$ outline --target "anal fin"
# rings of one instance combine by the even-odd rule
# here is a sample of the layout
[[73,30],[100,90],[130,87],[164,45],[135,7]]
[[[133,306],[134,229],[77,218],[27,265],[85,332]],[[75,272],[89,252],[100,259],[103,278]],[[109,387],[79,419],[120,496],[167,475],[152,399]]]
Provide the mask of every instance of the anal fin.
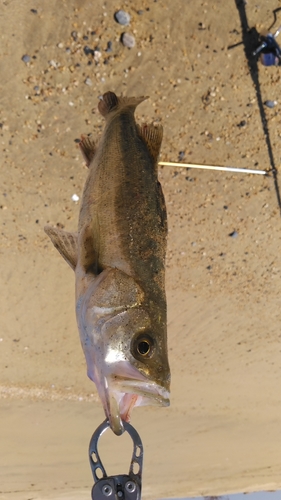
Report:
[[46,233],[50,238],[55,247],[70,266],[74,271],[77,265],[78,253],[78,248],[77,239],[78,241],[77,233],[66,232],[61,229],[49,225],[44,228]]
[[95,143],[91,137],[92,136],[88,136],[82,135],[81,138],[79,145],[80,148],[87,167],[89,167],[94,156],[96,151],[96,147]]
[[156,125],[152,124],[146,125],[146,124],[141,126],[137,125],[139,135],[145,143],[156,165],[157,163],[160,152],[161,145],[163,136],[163,129],[162,125]]

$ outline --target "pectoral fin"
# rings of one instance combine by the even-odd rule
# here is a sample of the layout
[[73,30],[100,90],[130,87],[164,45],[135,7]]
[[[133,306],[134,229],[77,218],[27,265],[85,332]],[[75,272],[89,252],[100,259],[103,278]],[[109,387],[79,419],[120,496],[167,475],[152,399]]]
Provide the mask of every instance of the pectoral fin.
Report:
[[138,131],[140,136],[145,143],[150,153],[153,158],[156,166],[157,164],[159,155],[163,136],[163,127],[160,125],[156,126],[152,124],[147,125],[143,125],[141,126],[137,125]]
[[87,167],[89,167],[94,156],[96,151],[96,147],[95,143],[91,137],[82,135],[81,138],[79,145],[80,148]]
[[74,271],[77,265],[78,251],[77,238],[77,234],[64,231],[58,228],[55,228],[51,226],[45,226],[44,230],[51,240],[55,247],[70,266]]

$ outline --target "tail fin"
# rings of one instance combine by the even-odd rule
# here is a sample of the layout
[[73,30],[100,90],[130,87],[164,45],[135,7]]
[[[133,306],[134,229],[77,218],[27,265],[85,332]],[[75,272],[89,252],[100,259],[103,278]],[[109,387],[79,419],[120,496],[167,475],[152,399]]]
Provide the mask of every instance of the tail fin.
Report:
[[142,96],[137,98],[135,97],[117,97],[115,93],[109,91],[104,94],[98,105],[98,109],[102,116],[106,117],[109,113],[118,111],[124,108],[130,108],[130,106],[134,110],[137,106],[139,104],[148,98],[147,96]]

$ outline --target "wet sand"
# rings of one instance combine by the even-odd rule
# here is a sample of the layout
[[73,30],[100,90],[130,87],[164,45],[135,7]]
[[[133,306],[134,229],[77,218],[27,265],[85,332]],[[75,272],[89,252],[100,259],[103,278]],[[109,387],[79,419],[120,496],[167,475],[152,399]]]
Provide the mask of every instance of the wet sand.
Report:
[[[280,69],[258,66],[259,97],[253,83],[242,45],[228,51],[228,47],[243,39],[236,2],[200,2],[182,7],[182,2],[128,2],[122,5],[109,2],[62,1],[59,8],[54,0],[17,3],[7,0],[0,7],[1,47],[1,166],[0,221],[1,225],[0,404],[0,495],[2,500],[89,499],[92,481],[86,450],[91,436],[104,417],[93,385],[87,378],[74,315],[74,276],[48,240],[42,228],[48,223],[76,230],[80,202],[72,202],[72,194],[80,196],[87,173],[76,144],[82,132],[99,135],[103,122],[96,112],[98,96],[108,90],[129,95],[147,94],[151,97],[137,109],[138,122],[161,121],[165,127],[161,160],[177,161],[181,151],[186,162],[264,169],[271,166],[257,99],[279,100]],[[165,168],[159,170],[168,210],[169,234],[167,261],[168,333],[172,380],[171,407],[166,409],[142,408],[133,411],[132,422],[142,437],[145,448],[143,498],[181,497],[280,488],[280,384],[281,220],[273,177]],[[109,473],[125,473],[130,456],[130,444],[120,446],[121,438],[105,436],[104,463]],[[275,4],[269,0],[258,6],[246,5],[249,26],[260,32],[271,26]],[[273,109],[264,108],[276,170],[280,168],[280,124],[279,103]],[[136,47],[129,50],[118,41],[124,29],[113,20],[113,13],[121,7],[133,16],[129,30],[136,37]],[[97,62],[84,52],[85,45],[101,50]],[[106,52],[108,41],[112,41],[112,52]],[[31,58],[27,64],[21,60],[23,54]],[[89,77],[93,85],[84,83]]]
[[[140,408],[134,411],[132,422],[142,437],[145,452],[144,461],[143,493],[145,498],[176,497],[240,491],[253,491],[263,489],[276,489],[280,484],[279,418],[281,401],[274,396],[279,392],[275,373],[256,347],[252,357],[235,342],[231,343],[220,338],[225,327],[224,320],[225,314],[231,324],[237,323],[236,331],[241,332],[242,325],[236,319],[234,307],[221,297],[219,302],[223,307],[223,314],[219,315],[215,302],[206,303],[190,297],[188,305],[176,294],[170,298],[169,328],[173,333],[171,362],[173,375],[171,407],[166,409]],[[87,457],[88,444],[93,431],[103,419],[103,414],[96,397],[85,392],[68,394],[66,390],[47,389],[45,393],[36,392],[28,399],[29,388],[11,398],[9,389],[2,389],[2,400],[0,413],[1,465],[1,488],[5,498],[21,498],[28,500],[32,491],[32,498],[60,498],[65,495],[69,498],[88,498],[93,482]],[[114,437],[110,431],[101,440],[101,456],[108,474],[127,473],[131,454],[131,442],[127,435],[121,438]],[[185,366],[186,353],[180,342],[176,342],[176,335],[188,338],[186,348],[191,361]],[[176,302],[180,308],[181,313],[173,316],[171,312]],[[274,354],[268,344],[271,361],[277,358],[279,353]],[[253,319],[244,308],[243,315],[251,323]],[[186,321],[193,325],[191,331],[186,332]],[[200,349],[200,355],[195,364],[196,349]],[[208,339],[211,331],[214,339]],[[253,326],[258,327],[255,319]]]

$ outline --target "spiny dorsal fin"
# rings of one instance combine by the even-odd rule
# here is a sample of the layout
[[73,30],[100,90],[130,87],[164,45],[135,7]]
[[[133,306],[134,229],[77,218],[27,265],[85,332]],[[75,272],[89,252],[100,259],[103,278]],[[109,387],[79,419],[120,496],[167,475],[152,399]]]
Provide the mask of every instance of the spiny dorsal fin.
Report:
[[157,164],[158,159],[160,152],[161,145],[163,136],[163,129],[162,125],[155,126],[153,123],[148,125],[143,125],[141,126],[137,125],[138,131],[140,136],[144,141],[148,149],[154,160],[155,164]]
[[102,116],[106,117],[110,113],[114,111],[119,111],[124,108],[133,108],[134,111],[135,107],[149,97],[142,96],[137,98],[135,97],[117,97],[115,93],[109,91],[104,94],[101,99],[98,105],[98,109]]
[[91,136],[82,135],[81,138],[79,145],[80,148],[87,167],[89,167],[94,156],[96,151],[96,146],[94,141],[91,137]]
[[53,227],[49,225],[44,228],[46,233],[50,238],[55,247],[70,266],[74,271],[76,267],[78,255],[77,234],[64,231],[61,229]]

